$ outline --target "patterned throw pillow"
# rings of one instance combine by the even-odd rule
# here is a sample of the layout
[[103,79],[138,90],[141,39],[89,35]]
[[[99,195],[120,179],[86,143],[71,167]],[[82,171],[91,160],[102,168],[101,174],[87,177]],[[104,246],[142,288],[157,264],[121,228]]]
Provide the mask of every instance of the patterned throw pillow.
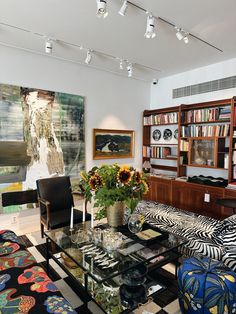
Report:
[[215,227],[212,237],[213,241],[219,245],[223,245],[226,249],[229,247],[235,247],[236,249],[236,215],[233,215],[223,220],[219,225]]

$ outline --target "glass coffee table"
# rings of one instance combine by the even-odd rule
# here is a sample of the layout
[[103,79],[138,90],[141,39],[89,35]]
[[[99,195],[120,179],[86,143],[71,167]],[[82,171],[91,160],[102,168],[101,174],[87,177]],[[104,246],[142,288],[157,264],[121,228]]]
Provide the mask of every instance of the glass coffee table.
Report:
[[49,259],[51,258],[58,263],[61,268],[72,278],[76,286],[79,296],[87,306],[88,302],[92,300],[102,309],[104,313],[129,313],[138,306],[150,301],[157,294],[164,290],[165,286],[150,277],[149,272],[161,267],[167,263],[176,261],[182,255],[178,252],[178,248],[188,241],[184,238],[180,237],[162,230],[157,229],[152,226],[144,224],[143,231],[137,235],[130,232],[127,227],[118,228],[115,233],[109,229],[109,225],[100,225],[92,229],[90,227],[90,222],[86,222],[74,226],[72,231],[68,226],[50,231],[45,231],[47,250],[47,270],[49,273]]

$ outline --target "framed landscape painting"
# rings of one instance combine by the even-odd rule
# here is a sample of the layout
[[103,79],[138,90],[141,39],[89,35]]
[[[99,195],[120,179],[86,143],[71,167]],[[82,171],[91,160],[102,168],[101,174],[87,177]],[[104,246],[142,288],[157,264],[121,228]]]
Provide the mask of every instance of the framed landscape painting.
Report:
[[93,159],[101,159],[124,158],[134,158],[134,131],[130,130],[119,130],[97,129],[93,129]]

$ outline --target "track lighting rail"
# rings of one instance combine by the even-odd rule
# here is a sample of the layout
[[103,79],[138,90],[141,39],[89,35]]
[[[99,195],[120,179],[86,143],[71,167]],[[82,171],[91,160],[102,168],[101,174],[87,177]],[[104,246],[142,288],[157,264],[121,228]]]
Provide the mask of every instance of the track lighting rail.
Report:
[[[223,50],[210,43],[203,39],[189,32],[187,32],[188,34],[188,36],[190,36],[194,38],[211,47],[215,49],[220,52],[223,52]],[[172,27],[175,28],[176,26],[174,23],[167,20],[166,19],[159,16],[158,17],[152,14],[156,19],[167,24]],[[148,13],[147,10],[140,6],[130,1],[127,1],[127,3],[140,10],[146,13]]]

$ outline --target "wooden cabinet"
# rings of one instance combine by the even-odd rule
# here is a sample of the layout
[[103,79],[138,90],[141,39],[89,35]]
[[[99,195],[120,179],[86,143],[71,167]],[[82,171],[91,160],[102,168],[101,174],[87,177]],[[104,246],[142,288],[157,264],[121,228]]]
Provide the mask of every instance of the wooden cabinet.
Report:
[[172,186],[171,184],[171,180],[154,177],[150,177],[149,180],[149,184],[150,188],[149,197],[150,200],[159,202],[164,204],[171,205],[171,190]]
[[[232,214],[232,211],[228,210],[221,206],[216,203],[216,200],[225,197],[225,193],[226,189],[217,187],[214,187],[191,183],[173,180],[161,179],[163,178],[149,177],[150,190],[149,195],[144,199],[155,201],[182,209],[218,219],[223,219]],[[233,194],[236,199],[236,192],[232,191]],[[209,197],[209,203],[207,200]]]

